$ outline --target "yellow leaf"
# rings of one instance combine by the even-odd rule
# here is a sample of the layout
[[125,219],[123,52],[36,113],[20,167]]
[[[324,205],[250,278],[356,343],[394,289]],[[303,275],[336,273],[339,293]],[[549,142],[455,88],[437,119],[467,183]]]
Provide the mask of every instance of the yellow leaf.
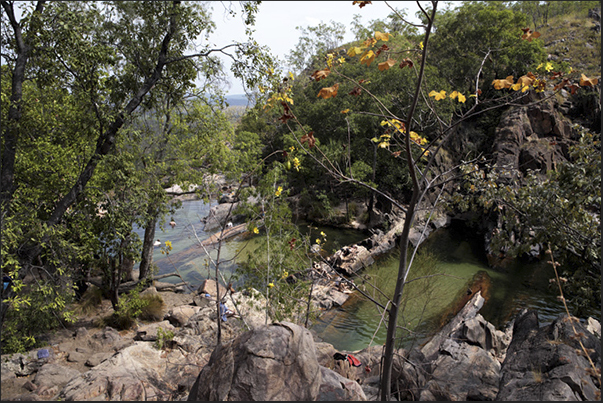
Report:
[[585,86],[587,87],[594,86],[598,83],[598,79],[596,78],[589,78],[583,74],[581,74],[580,85],[581,86]]
[[329,68],[322,70],[317,70],[310,76],[316,81],[321,81],[319,80],[326,78],[331,72]]
[[366,47],[371,47],[375,45],[377,41],[373,38],[369,38],[363,42],[365,48]]
[[338,92],[339,83],[336,83],[334,86],[330,87],[326,87],[321,89],[318,94],[317,97],[323,97],[321,98],[326,99],[337,96],[337,90]]
[[353,5],[359,4],[359,8],[361,8],[368,4],[370,4],[373,2],[369,1],[353,1]]
[[532,32],[528,29],[530,28],[525,28],[521,30],[525,31],[521,38],[526,40],[529,42],[530,42],[534,39],[540,37],[541,34],[538,32]]
[[445,98],[446,96],[446,92],[443,90],[439,92],[432,90],[429,94],[430,98],[431,96],[435,97],[436,102],[437,101]]
[[450,98],[453,99],[458,98],[458,102],[464,103],[466,101],[466,97],[462,94],[457,91],[453,91],[450,95]]
[[375,39],[377,40],[388,41],[391,34],[387,33],[381,33],[380,31],[376,31],[375,34]]
[[356,47],[354,46],[349,49],[347,53],[350,57],[353,57],[363,52],[363,48],[361,47]]
[[521,85],[521,87],[528,86],[532,85],[532,84],[534,81],[535,77],[533,74],[529,73],[528,74],[528,75],[521,76],[516,83]]
[[422,40],[419,44],[419,47],[422,51],[424,47]]
[[521,87],[521,83],[519,82],[518,82],[510,87],[514,91],[518,91]]
[[387,70],[392,67],[397,63],[397,61],[393,59],[389,59],[386,61],[378,64],[378,67],[379,71],[383,71]]
[[361,58],[360,61],[361,64],[366,64],[367,66],[368,67],[376,57],[375,53],[371,50],[370,50],[366,52],[365,52]]
[[545,70],[548,72],[552,71],[553,69],[553,67],[551,63],[549,62],[547,62],[545,66]]
[[500,90],[498,89],[509,88],[513,85],[513,76],[509,76],[505,79],[494,79],[492,83],[495,89]]
[[411,140],[421,145],[425,144],[428,142],[427,139],[424,138],[417,134],[416,132],[412,131],[411,130],[410,135]]
[[529,86],[525,86],[522,88],[522,92],[527,92],[525,91],[529,90]]

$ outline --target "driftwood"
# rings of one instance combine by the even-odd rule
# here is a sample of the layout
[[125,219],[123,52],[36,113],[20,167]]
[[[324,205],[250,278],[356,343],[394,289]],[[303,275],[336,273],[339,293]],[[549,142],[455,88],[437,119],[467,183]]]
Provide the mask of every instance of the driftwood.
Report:
[[[176,284],[167,283],[163,282],[158,282],[158,280],[172,276],[182,278],[179,274],[175,273],[170,273],[166,274],[158,275],[152,277],[153,285],[158,291],[176,291],[179,287],[187,285],[187,283],[183,281],[183,282]],[[135,288],[140,282],[140,280],[135,280],[126,282],[120,284],[118,288],[118,293],[123,293],[128,292]],[[103,287],[102,277],[96,277],[90,278],[86,281],[99,288]]]
[[240,234],[246,232],[247,224],[243,223],[236,226],[224,229],[224,231],[220,231],[212,235],[208,238],[202,241],[201,244],[206,247],[214,245],[220,242]]

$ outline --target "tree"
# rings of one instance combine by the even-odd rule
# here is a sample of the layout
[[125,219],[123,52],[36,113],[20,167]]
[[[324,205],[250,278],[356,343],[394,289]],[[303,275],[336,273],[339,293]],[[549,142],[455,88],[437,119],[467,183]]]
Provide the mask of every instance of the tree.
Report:
[[[255,85],[262,80],[272,63],[270,55],[253,41],[231,44],[217,49],[202,41],[191,53],[193,41],[215,28],[204,4],[192,2],[39,2],[34,5],[2,0],[2,57],[8,62],[2,66],[2,140],[2,199],[1,224],[4,241],[2,247],[2,270],[18,282],[34,270],[50,277],[62,275],[67,282],[58,282],[57,292],[69,293],[69,280],[73,273],[61,269],[89,264],[86,253],[94,243],[90,236],[90,224],[77,209],[87,204],[95,207],[86,211],[94,217],[98,206],[114,189],[104,188],[102,192],[90,192],[91,185],[107,157],[116,155],[118,145],[142,113],[156,112],[167,98],[172,107],[182,106],[186,96],[191,96],[198,75],[208,84],[222,71],[215,54],[225,53],[238,59],[235,75],[249,85]],[[157,215],[130,203],[136,198],[124,195],[121,205],[124,209],[135,209],[139,217]],[[147,188],[150,194],[159,194],[155,183],[136,181],[132,176],[121,182]],[[257,9],[256,3],[245,3],[244,12],[250,24]],[[201,160],[189,160],[192,170],[207,169]],[[134,154],[118,156],[125,168]],[[128,249],[137,244],[123,236],[124,248]],[[246,60],[253,60],[253,68],[242,67]],[[180,143],[192,145],[194,134]],[[227,49],[234,49],[237,55],[230,55]],[[104,181],[107,186],[120,182]],[[23,14],[21,21],[17,18],[19,11]],[[170,179],[181,180],[176,174]],[[125,228],[117,222],[115,228]],[[180,130],[180,134],[193,132]]]
[[[396,285],[388,313],[388,324],[381,379],[381,400],[390,400],[392,367],[395,352],[397,323],[401,299],[414,256],[409,253],[409,236],[417,212],[427,195],[440,191],[458,176],[458,167],[436,167],[437,158],[456,126],[466,120],[495,109],[515,104],[527,95],[527,91],[541,93],[546,87],[557,91],[566,86],[575,86],[576,74],[561,71],[551,76],[542,70],[526,71],[539,61],[538,46],[524,46],[524,42],[531,42],[539,35],[522,25],[507,28],[500,37],[483,25],[484,40],[471,50],[476,57],[471,59],[471,67],[456,73],[459,80],[450,80],[446,89],[430,86],[439,82],[436,78],[429,82],[430,68],[427,62],[438,2],[434,0],[428,10],[420,6],[424,33],[416,38],[417,43],[409,49],[393,47],[388,44],[391,34],[378,31],[360,45],[353,44],[346,53],[350,58],[359,58],[359,64],[378,69],[385,77],[394,68],[411,70],[414,74],[408,103],[386,104],[373,92],[372,81],[366,81],[364,76],[351,77],[343,73],[348,59],[336,53],[327,54],[325,67],[312,73],[313,82],[321,84],[316,87],[317,108],[328,111],[333,121],[337,120],[336,116],[368,113],[363,110],[343,110],[334,114],[332,105],[338,97],[362,96],[368,98],[375,106],[375,111],[369,112],[381,120],[382,132],[372,139],[385,154],[395,158],[398,164],[406,166],[411,190],[408,200],[403,200],[398,193],[389,194],[378,187],[354,177],[353,166],[355,155],[349,153],[344,164],[338,164],[325,149],[325,139],[337,134],[337,130],[326,130],[321,136],[317,135],[316,120],[310,120],[311,124],[304,123],[306,117],[295,113],[293,103],[287,101],[281,84],[272,96],[271,100],[279,99],[284,112],[280,119],[297,141],[297,146],[307,161],[312,161],[317,169],[321,169],[342,183],[349,183],[364,187],[380,195],[404,212],[404,223],[399,242],[400,256]],[[507,68],[526,73],[516,80],[511,74],[504,78],[497,78],[501,72],[507,74]],[[348,125],[348,142],[344,144],[350,151],[351,139],[357,137],[356,127]],[[504,70],[498,71],[499,65],[487,66],[489,58],[496,60],[501,51]],[[477,6],[470,3],[461,15],[470,16]],[[596,80],[583,77],[580,82],[587,86],[596,84]],[[524,22],[511,14],[502,14],[509,21]],[[319,119],[320,125],[337,124]],[[443,63],[451,61],[435,58],[435,63]],[[486,19],[491,17],[488,10],[482,10]],[[452,74],[443,73],[443,78],[454,78]],[[428,93],[423,89],[426,85],[433,89]],[[518,60],[504,59],[513,54]],[[520,50],[514,54],[513,44]],[[435,30],[434,42],[440,31]],[[542,99],[555,95],[553,91]],[[369,2],[356,2],[364,6]],[[461,43],[469,51],[468,44]],[[500,8],[493,6],[494,12]],[[472,32],[472,25],[467,31]]]
[[326,54],[339,46],[343,40],[345,32],[345,27],[343,24],[331,21],[329,25],[323,22],[315,27],[296,27],[300,32],[299,41],[294,50],[292,50],[288,58],[294,70],[301,71],[308,68],[312,68],[315,60],[321,61]]

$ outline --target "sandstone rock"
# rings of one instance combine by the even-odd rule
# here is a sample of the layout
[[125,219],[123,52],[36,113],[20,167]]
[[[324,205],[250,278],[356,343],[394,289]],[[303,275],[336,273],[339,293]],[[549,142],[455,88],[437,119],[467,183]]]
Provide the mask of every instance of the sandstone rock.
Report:
[[595,319],[591,317],[590,316],[587,320],[587,330],[593,334],[600,339],[601,337],[601,326],[600,322]]
[[205,279],[202,284],[198,287],[197,293],[202,295],[209,294],[210,297],[216,298],[218,287],[221,298],[225,296],[227,290],[223,285],[219,284],[216,287],[216,282],[211,279]]
[[359,384],[354,380],[346,378],[332,370],[321,366],[320,368],[321,380],[317,401],[366,401],[367,399],[363,390]]
[[1,375],[2,379],[6,379],[19,376],[27,376],[36,372],[40,367],[46,363],[45,359],[32,358],[31,354],[26,355],[18,353],[15,354],[2,356],[1,371]]
[[151,341],[156,341],[158,337],[158,333],[159,329],[163,329],[163,331],[169,331],[174,332],[175,328],[169,321],[165,320],[158,323],[152,323],[138,328],[136,336],[135,335],[134,340]]
[[104,361],[110,358],[113,354],[111,353],[105,353],[102,352],[93,354],[86,360],[85,365],[88,367],[94,367],[98,365]]
[[[598,369],[601,365],[601,347],[600,340],[575,319],[573,326],[567,316],[561,316],[548,326],[539,327],[538,313],[533,310],[523,310],[514,321],[513,337],[501,369],[500,389],[495,400],[516,400],[520,401],[541,400],[599,400],[600,388],[596,387],[597,382],[590,373],[590,363],[579,351],[580,347],[578,340],[590,351],[590,358]],[[579,336],[574,333],[574,326]]]
[[282,322],[251,330],[239,336],[231,343],[217,347],[213,353],[208,364],[203,368],[190,392],[188,400],[239,400],[243,401],[300,400],[313,401],[318,397],[321,381],[321,372],[316,358],[312,336],[308,330],[289,322]]
[[166,357],[164,351],[154,349],[150,343],[144,342],[136,342],[132,345],[125,348],[107,360],[83,374],[71,379],[59,393],[59,398],[66,400],[163,400],[170,400],[178,387],[174,383],[174,373],[167,370],[174,367],[179,368],[176,372],[189,366],[185,357],[179,351],[174,351],[172,356]]
[[[431,364],[434,368],[430,375],[430,379],[425,386],[419,400],[430,400],[428,396],[434,396],[439,400],[456,401],[479,400],[494,400],[498,391],[499,383],[500,363],[490,354],[480,347],[457,341],[449,338],[441,344],[439,357]],[[424,395],[424,391],[428,391],[430,394]]]
[[169,321],[170,324],[176,327],[180,327],[184,326],[190,317],[197,313],[201,308],[200,306],[183,305],[176,307],[169,310],[164,317],[165,320]]
[[371,254],[366,247],[358,244],[355,244],[351,246],[346,246],[340,249],[327,259],[328,264],[332,266],[336,270],[348,276],[352,275],[358,271],[374,263],[374,260]]
[[49,363],[41,367],[36,374],[33,382],[39,387],[45,386],[50,387],[56,386],[61,389],[65,385],[72,379],[80,375],[80,371],[57,364]]

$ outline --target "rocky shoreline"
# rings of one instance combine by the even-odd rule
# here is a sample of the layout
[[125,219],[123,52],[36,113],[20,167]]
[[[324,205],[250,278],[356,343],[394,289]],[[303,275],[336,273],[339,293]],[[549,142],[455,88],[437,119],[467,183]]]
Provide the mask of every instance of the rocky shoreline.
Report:
[[[230,293],[227,305],[233,312],[221,325],[222,348],[217,348],[216,286],[209,280],[196,292],[187,294],[163,288],[159,282],[143,292],[160,295],[165,303],[163,321],[139,324],[135,329],[125,331],[94,327],[95,320],[112,312],[107,300],[93,316],[81,317],[77,324],[48,337],[48,347],[22,354],[2,355],[2,400],[250,400],[378,400],[381,346],[375,346],[359,351],[337,351],[332,345],[316,340],[307,329],[288,322],[270,323],[265,314],[263,296],[254,290]],[[476,290],[454,317],[427,343],[409,351],[398,349],[394,369],[395,397],[400,400],[598,400],[600,389],[600,323],[592,317],[582,323],[562,317],[547,326],[540,327],[537,312],[524,310],[502,330],[497,329],[479,314],[485,298]],[[336,286],[336,281],[359,272],[380,255],[395,247],[404,221],[399,219],[387,232],[379,231],[359,243],[344,247],[311,268],[310,273],[318,274],[313,293],[313,305],[324,311],[343,305],[351,292]],[[432,231],[449,224],[446,215],[433,214],[429,223],[421,214],[417,219],[421,232],[411,233],[411,243],[416,246]],[[335,353],[352,354],[362,363],[359,368],[333,358]],[[579,348],[579,341],[584,345],[595,368],[589,369],[589,362]]]
[[[375,346],[360,351],[338,352],[353,355],[363,364],[357,368],[333,359],[336,349],[328,343],[315,341],[307,329],[287,322],[266,323],[261,294],[253,293],[232,293],[232,303],[236,302],[237,314],[221,323],[223,348],[215,349],[217,328],[215,302],[198,294],[159,292],[165,303],[165,316],[162,322],[142,324],[134,330],[120,332],[109,327],[99,329],[82,323],[72,329],[65,329],[50,338],[48,347],[27,353],[2,356],[2,400],[198,400],[212,398],[244,400],[289,400],[374,400],[378,398],[381,346]],[[599,372],[601,364],[600,322],[590,317],[585,323],[561,317],[547,326],[540,326],[537,311],[525,310],[502,330],[497,329],[479,314],[484,298],[477,292],[448,324],[426,344],[410,351],[398,349],[393,382],[400,400],[597,400],[601,389],[594,371],[580,349],[580,341]]]

